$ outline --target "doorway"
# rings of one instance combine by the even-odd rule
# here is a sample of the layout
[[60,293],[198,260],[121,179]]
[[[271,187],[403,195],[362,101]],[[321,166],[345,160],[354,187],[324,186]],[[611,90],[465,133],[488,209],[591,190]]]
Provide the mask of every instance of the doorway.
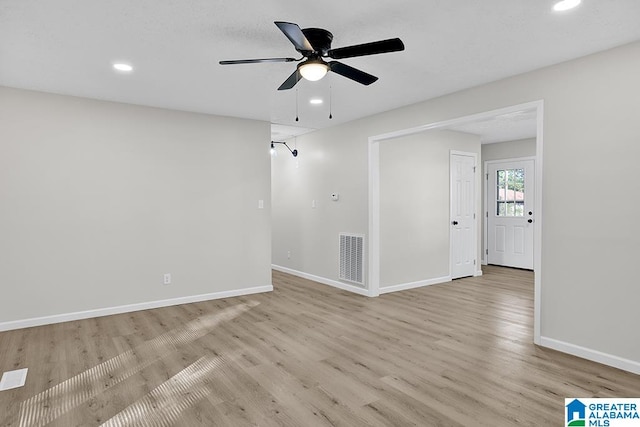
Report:
[[383,141],[414,134],[434,129],[451,130],[465,132],[466,125],[473,123],[477,124],[489,120],[502,119],[509,116],[516,116],[525,111],[534,111],[536,151],[535,173],[536,189],[535,206],[534,211],[538,217],[534,233],[534,343],[540,344],[541,340],[540,330],[541,326],[542,250],[542,199],[541,194],[542,188],[543,154],[543,134],[544,102],[539,100],[526,103],[437,122],[433,122],[423,125],[382,134],[370,136],[368,141],[369,161],[369,205],[368,210],[369,214],[368,271],[367,290],[369,296],[380,296],[380,205],[380,143]]

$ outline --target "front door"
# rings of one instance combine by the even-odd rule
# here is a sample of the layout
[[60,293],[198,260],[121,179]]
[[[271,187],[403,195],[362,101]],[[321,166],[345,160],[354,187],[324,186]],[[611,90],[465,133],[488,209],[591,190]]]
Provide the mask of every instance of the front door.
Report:
[[475,179],[476,159],[473,155],[452,154],[450,160],[450,181],[451,193],[450,210],[451,244],[451,275],[453,279],[475,275],[476,269],[476,256],[477,252],[475,203]]
[[533,240],[535,223],[533,210],[534,204],[534,160],[516,160],[518,161],[492,162],[487,165],[487,178],[488,182],[487,195],[487,263],[492,264],[527,269],[533,269]]

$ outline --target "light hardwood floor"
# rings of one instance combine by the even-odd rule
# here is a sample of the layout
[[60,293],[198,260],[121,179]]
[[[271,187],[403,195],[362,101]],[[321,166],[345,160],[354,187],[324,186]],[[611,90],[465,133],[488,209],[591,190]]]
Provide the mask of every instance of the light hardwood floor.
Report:
[[273,293],[205,302],[0,333],[0,372],[29,367],[26,387],[0,393],[0,426],[124,426],[128,425],[179,426],[334,426],[458,426],[563,425],[564,397],[640,397],[640,376],[532,345],[533,276],[530,272],[487,266],[484,276],[369,299],[275,271]]

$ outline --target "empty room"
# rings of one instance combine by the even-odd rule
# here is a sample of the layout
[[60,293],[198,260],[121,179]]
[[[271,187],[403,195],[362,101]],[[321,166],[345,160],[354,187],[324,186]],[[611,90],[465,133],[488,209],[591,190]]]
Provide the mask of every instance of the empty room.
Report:
[[381,426],[640,425],[640,283],[631,267],[640,259],[640,227],[628,217],[640,206],[636,156],[640,156],[640,3],[635,0],[441,1],[322,2],[127,2],[2,0],[0,6],[0,426]]

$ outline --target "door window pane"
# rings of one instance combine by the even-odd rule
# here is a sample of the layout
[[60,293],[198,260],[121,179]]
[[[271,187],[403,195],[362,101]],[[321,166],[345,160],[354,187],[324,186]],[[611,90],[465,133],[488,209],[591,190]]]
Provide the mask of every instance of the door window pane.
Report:
[[496,216],[505,216],[506,211],[505,202],[498,201],[497,204]]
[[506,208],[506,212],[505,216],[514,216],[514,203],[512,202],[507,202]]
[[506,169],[497,171],[496,181],[497,185],[496,194],[497,198],[496,203],[496,215],[510,217],[524,217],[524,204],[525,188],[524,184],[525,174],[524,169]]
[[505,198],[505,194],[504,190],[506,187],[506,171],[502,170],[498,170],[497,173],[497,199],[498,201],[502,201],[506,200]]

